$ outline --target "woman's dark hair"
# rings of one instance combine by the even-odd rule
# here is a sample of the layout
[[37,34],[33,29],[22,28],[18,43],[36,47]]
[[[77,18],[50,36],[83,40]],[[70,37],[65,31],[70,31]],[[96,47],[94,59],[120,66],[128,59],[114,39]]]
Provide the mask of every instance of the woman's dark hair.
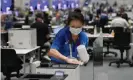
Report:
[[71,13],[70,12],[67,20],[67,24],[68,26],[71,22],[71,21],[75,20],[79,20],[83,25],[84,23],[84,15],[83,17],[82,13],[72,12]]
[[74,11],[74,12],[78,12],[81,13],[81,10],[78,8],[77,7]]
[[122,18],[126,20],[127,21],[128,21],[128,17],[127,13],[123,13],[122,16]]

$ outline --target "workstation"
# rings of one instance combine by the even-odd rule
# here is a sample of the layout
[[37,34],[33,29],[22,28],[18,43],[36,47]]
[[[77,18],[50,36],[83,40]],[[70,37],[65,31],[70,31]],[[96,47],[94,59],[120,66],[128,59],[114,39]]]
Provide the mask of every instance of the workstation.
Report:
[[133,80],[132,72],[133,73],[133,0],[120,1],[122,0],[61,0],[2,0],[1,11],[1,31],[0,29],[1,37],[1,80]]

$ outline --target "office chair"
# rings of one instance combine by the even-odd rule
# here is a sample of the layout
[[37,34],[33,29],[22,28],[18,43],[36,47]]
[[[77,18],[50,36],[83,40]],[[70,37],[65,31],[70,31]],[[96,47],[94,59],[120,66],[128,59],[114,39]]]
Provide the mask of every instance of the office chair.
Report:
[[[106,53],[105,51],[104,53],[104,57],[106,57],[106,55],[111,54],[115,55],[115,57],[117,57],[117,53],[115,52],[109,51],[110,46],[111,42],[112,44],[114,40],[110,39],[106,39],[108,40],[104,40],[104,43],[106,43],[107,49]],[[114,27],[110,29],[112,30],[110,31],[114,30],[114,33],[120,32],[118,33],[124,32],[124,28],[122,27]]]
[[6,33],[2,33],[1,36],[1,46],[8,46],[7,41],[8,43],[8,32]]
[[131,48],[130,45],[130,33],[126,32],[117,32],[119,33],[115,33],[114,40],[114,44],[113,48],[115,49],[119,49],[121,54],[121,58],[117,61],[110,62],[109,65],[110,67],[112,63],[116,63],[118,68],[120,67],[120,64],[126,63],[130,64],[128,65],[132,67],[133,66],[133,62],[132,64],[130,60],[129,62],[128,60],[123,58],[124,49],[125,50],[129,50]]
[[[19,70],[23,69],[22,68],[22,63],[23,63],[19,57],[17,55],[15,51],[16,50],[10,49],[1,49],[1,72],[4,73],[2,74],[6,76],[5,80],[12,80],[10,78],[14,76],[16,76],[18,79],[20,76]],[[13,76],[12,72],[17,72],[17,74],[14,74]]]

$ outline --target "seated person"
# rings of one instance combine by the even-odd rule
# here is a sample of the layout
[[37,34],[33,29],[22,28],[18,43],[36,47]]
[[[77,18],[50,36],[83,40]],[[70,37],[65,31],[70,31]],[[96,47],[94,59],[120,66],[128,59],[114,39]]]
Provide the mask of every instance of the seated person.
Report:
[[26,15],[25,20],[25,25],[28,25],[34,22],[34,20],[33,13],[29,11],[30,12]]
[[100,20],[99,24],[103,31],[104,33],[104,26],[108,24],[108,16],[106,11],[104,11],[101,13]]
[[108,13],[113,13],[114,11],[112,7],[110,6],[108,9]]
[[120,13],[117,13],[117,17],[113,20],[112,19],[111,26],[114,27],[124,27],[122,28],[126,27],[124,28],[129,28],[129,26],[128,22],[124,19],[122,18]]
[[[52,62],[60,64],[66,64],[64,63],[75,64],[81,64],[82,62],[76,59],[80,58],[78,57],[77,46],[81,45],[85,45],[87,48],[88,44],[88,38],[85,33],[85,32],[82,31],[82,28],[84,24],[84,18],[82,14],[81,13],[73,12],[71,13],[70,13],[67,22],[68,20],[67,25],[68,26],[66,26],[58,32],[56,36],[54,41],[53,42],[50,50],[48,54],[50,57]],[[69,53],[73,52],[72,53],[72,54]],[[73,57],[70,57],[71,56]]]
[[44,42],[45,44],[48,40],[49,42],[50,37],[49,39],[49,35],[50,33],[49,32],[48,25],[44,23],[43,24],[43,19],[41,15],[39,16],[37,16],[35,20],[36,22],[31,25],[31,28],[36,28],[37,32],[37,46],[39,46],[43,47],[44,46]]
[[45,22],[48,26],[50,24],[49,15],[45,12],[43,12],[44,20],[44,24]]

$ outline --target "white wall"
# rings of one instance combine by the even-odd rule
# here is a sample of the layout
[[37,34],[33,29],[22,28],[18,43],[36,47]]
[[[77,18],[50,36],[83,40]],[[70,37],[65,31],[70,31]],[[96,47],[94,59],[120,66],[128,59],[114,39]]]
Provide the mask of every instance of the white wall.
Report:
[[15,7],[19,7],[23,9],[25,9],[26,5],[25,7],[25,3],[30,3],[30,0],[15,0]]
[[80,2],[80,7],[82,7],[86,0],[79,0]]

